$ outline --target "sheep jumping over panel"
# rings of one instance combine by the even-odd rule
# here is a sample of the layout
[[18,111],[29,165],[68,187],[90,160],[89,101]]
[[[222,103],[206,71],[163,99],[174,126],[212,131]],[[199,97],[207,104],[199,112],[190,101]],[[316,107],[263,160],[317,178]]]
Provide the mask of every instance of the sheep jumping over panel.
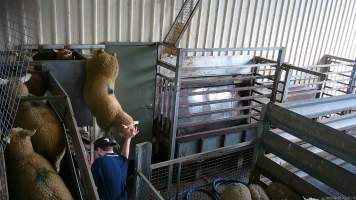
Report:
[[116,98],[114,94],[115,86],[115,81],[118,75],[119,69],[118,61],[116,57],[108,53],[103,50],[95,51],[93,58],[88,61],[86,68],[86,79],[84,89],[84,99],[89,108],[96,118],[99,126],[107,132],[112,128],[122,129],[122,125],[128,126],[132,126],[134,123],[133,118],[124,111]]
[[10,196],[12,199],[16,199],[23,200],[21,199],[40,200],[44,199],[63,200],[69,200],[73,199],[72,195],[61,178],[56,172],[50,163],[43,157],[35,152],[31,142],[31,138],[35,133],[35,131],[25,130],[21,128],[13,128],[11,131],[10,143],[5,151],[8,181]]

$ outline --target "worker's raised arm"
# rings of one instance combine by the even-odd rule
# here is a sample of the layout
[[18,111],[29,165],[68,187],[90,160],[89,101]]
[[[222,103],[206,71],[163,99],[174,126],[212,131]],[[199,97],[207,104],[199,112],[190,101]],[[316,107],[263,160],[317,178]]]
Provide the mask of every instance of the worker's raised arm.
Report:
[[137,128],[133,126],[128,126],[130,127],[125,128],[124,135],[123,133],[124,139],[124,141],[121,148],[121,155],[127,158],[129,157],[129,155],[131,139],[139,133],[137,132],[139,132]]

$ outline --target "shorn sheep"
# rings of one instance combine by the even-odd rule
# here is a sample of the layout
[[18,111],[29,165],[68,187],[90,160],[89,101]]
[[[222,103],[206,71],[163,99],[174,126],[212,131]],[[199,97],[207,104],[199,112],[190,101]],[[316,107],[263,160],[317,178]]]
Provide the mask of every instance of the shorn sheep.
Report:
[[45,199],[60,200],[69,200],[73,199],[72,195],[61,178],[56,172],[50,163],[42,156],[34,151],[31,141],[31,136],[35,135],[35,131],[27,130],[20,128],[12,128],[10,136],[10,143],[5,150],[7,173],[7,177],[8,181],[10,198],[13,199],[24,200],[22,199],[31,200],[41,200]]
[[252,200],[251,195],[248,187],[243,184],[239,183],[235,183],[230,185],[225,188],[221,195],[221,200]]
[[84,99],[89,108],[96,118],[99,127],[109,132],[111,128],[121,129],[123,124],[125,126],[130,126],[134,124],[132,117],[125,112],[122,108],[120,104],[114,94],[115,86],[115,81],[118,75],[119,69],[118,61],[116,57],[102,50],[97,50],[94,54],[92,59],[88,60],[86,68],[86,77],[84,89]]
[[[43,101],[34,101],[21,101],[14,121],[14,125],[26,129],[33,130],[37,130],[37,134],[33,137],[32,136],[32,141],[35,151],[43,156],[49,160],[58,172],[60,167],[60,163],[65,153],[65,137],[63,128],[56,115],[50,107],[46,105]],[[21,80],[17,79],[3,80],[3,84],[9,84],[9,92],[13,94],[17,94],[19,96],[26,96],[30,95],[28,90],[24,82],[28,81],[31,76],[27,75],[23,77],[22,76]]]

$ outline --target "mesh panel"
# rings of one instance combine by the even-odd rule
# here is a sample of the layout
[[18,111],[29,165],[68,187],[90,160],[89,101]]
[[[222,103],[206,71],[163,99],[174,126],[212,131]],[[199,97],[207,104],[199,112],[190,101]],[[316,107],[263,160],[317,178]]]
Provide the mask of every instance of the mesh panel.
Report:
[[26,48],[29,44],[37,44],[37,26],[36,19],[37,21],[38,8],[37,4],[32,1],[20,0],[2,0],[0,4],[0,16],[1,20],[0,25],[0,99],[0,132],[1,136],[0,145],[2,151],[5,147],[8,133],[12,127],[13,121],[19,104],[18,91],[19,93],[16,83],[26,70],[30,63],[31,57],[31,51]]
[[176,45],[178,44],[179,40],[185,29],[185,28],[189,23],[196,10],[196,9],[199,4],[200,0],[188,0],[184,2],[183,6],[178,15],[173,25],[172,25],[170,30],[166,36],[164,40],[164,42],[169,44]]
[[[208,153],[193,159],[184,160],[177,159],[177,161],[172,164],[155,168],[152,170],[151,179],[152,184],[162,195],[166,199],[186,199],[183,197],[190,197],[187,199],[215,199],[211,196],[217,195],[213,191],[213,181],[222,179],[225,180],[233,180],[248,183],[252,162],[253,152],[252,148],[242,150],[236,149],[233,151],[215,154],[211,157]],[[222,191],[225,185],[221,185],[216,191]]]
[[137,178],[139,179],[138,183],[139,185],[135,187],[141,188],[140,189],[138,196],[136,199],[156,200],[158,200],[163,199],[163,198],[155,188],[150,187],[150,184],[147,178],[143,174],[138,172],[138,174]]

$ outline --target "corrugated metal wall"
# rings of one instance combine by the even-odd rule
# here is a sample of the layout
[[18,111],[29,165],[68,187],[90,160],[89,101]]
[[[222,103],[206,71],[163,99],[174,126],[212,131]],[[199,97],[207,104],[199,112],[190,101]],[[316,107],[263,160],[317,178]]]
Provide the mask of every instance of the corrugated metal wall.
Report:
[[[272,46],[285,46],[287,50],[285,60],[294,64],[303,65],[316,63],[323,54],[330,54],[353,59],[356,55],[356,0],[203,0],[201,8],[194,17],[191,25],[182,39],[180,47],[249,47]],[[98,43],[104,41],[143,42],[162,41],[184,0],[38,0],[40,6],[39,29],[39,43]]]

